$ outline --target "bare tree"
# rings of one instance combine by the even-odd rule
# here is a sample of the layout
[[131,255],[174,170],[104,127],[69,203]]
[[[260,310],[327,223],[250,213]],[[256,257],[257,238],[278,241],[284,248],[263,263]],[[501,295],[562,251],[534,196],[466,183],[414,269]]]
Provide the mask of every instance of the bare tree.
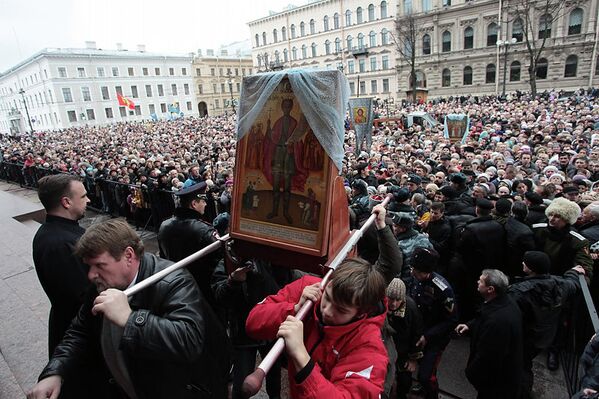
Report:
[[508,20],[512,22],[521,21],[522,35],[522,40],[525,42],[529,64],[528,69],[530,89],[533,97],[537,94],[536,72],[538,63],[545,48],[547,43],[547,39],[551,37],[554,24],[562,15],[564,11],[566,2],[565,0],[506,0],[505,3],[506,10],[510,16]]
[[409,83],[409,87],[412,91],[412,102],[415,103],[417,99],[416,94],[416,84],[417,80],[416,75],[416,52],[415,52],[417,36],[417,30],[414,16],[412,15],[411,10],[404,15],[400,17],[396,20],[396,33],[391,35],[401,59],[410,68]]

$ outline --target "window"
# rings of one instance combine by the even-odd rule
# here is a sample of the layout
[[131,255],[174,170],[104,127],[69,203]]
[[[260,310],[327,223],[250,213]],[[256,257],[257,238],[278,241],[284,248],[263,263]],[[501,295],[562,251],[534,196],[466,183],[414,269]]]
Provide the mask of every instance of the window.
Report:
[[149,75],[149,71],[147,67],[143,67],[142,70],[142,72],[143,76],[147,76]]
[[576,77],[577,75],[577,67],[578,59],[576,55],[571,55],[567,57],[565,65],[564,77]]
[[196,76],[199,76],[197,77],[201,76],[201,70],[200,68],[196,68]]
[[189,100],[187,103],[186,101],[186,105],[187,111],[191,111],[192,109],[192,104]]
[[376,94],[378,90],[377,89],[377,81],[375,80],[371,80],[371,94]]
[[447,52],[451,51],[451,34],[449,31],[445,31],[442,35],[442,52]]
[[370,71],[374,72],[375,71],[377,70],[377,61],[376,57],[371,57],[370,60]]
[[295,39],[296,37],[296,31],[295,26],[293,23],[290,27],[290,31],[291,39]]
[[488,64],[486,67],[485,83],[495,83],[496,79],[496,69],[495,64]]
[[282,27],[281,31],[282,33],[282,39],[283,41],[287,40],[287,32],[286,27]]
[[128,76],[134,76],[134,68],[132,67],[128,67]]
[[363,23],[363,11],[361,7],[358,7],[356,11],[356,23],[358,24]]
[[177,89],[177,85],[175,84],[171,84],[171,91],[173,96],[174,96],[178,95]]
[[366,82],[362,80],[359,83],[359,93],[366,93]]
[[132,96],[133,98],[137,98],[139,97],[138,92],[137,86],[133,85],[132,87],[131,85],[131,90]]
[[100,77],[105,77],[105,71],[104,67],[98,67],[96,68],[97,70],[97,76]]
[[111,119],[114,118],[113,112],[112,108],[108,107],[109,108],[105,108],[105,114],[107,119]]
[[449,69],[445,68],[442,72],[442,87],[450,87],[451,83],[451,73]]
[[355,71],[355,64],[353,60],[349,60],[348,63],[348,72],[349,74],[353,74]]
[[169,67],[169,74],[170,76],[174,76],[175,75],[174,70],[174,68],[173,67]]
[[135,115],[139,116],[140,114],[141,116],[141,109],[140,105],[135,105],[134,107]]
[[538,38],[541,39],[546,38],[550,38],[551,36],[551,30],[552,16],[549,14],[545,14],[540,17],[539,23],[539,27]]
[[473,48],[474,38],[474,31],[472,27],[467,27],[464,31],[464,49],[471,49]]
[[306,59],[307,57],[307,47],[306,45],[302,45],[302,59]]
[[350,88],[350,92],[352,96],[355,95],[355,82],[350,82],[349,84]]
[[329,30],[329,20],[328,16],[325,15],[323,19],[323,28],[325,32]]
[[112,72],[112,76],[114,77],[118,77],[119,75],[119,68],[117,67],[113,67],[111,68]]
[[162,113],[166,113],[167,109],[166,105],[165,103],[161,103],[160,105],[161,111]]
[[259,40],[259,36],[257,33],[255,36],[255,47],[259,47],[260,45]]
[[375,19],[375,9],[373,4],[370,4],[368,7],[368,20],[370,21],[374,21]]
[[69,122],[77,122],[77,116],[75,111],[67,111],[67,114]]
[[241,86],[239,82],[237,83],[236,84],[236,91],[239,93],[241,89]]
[[382,58],[382,69],[384,70],[388,70],[389,68],[389,56],[387,55],[383,55]]
[[115,89],[116,93],[122,96],[123,94],[122,87],[120,86],[115,86]]
[[369,34],[369,47],[375,47],[376,45],[376,32],[372,31]]
[[217,87],[216,83],[213,83],[212,85],[213,93],[217,93]]
[[164,91],[163,86],[162,84],[158,84],[157,87],[158,91],[158,95],[160,96],[164,96]]
[[273,42],[276,43],[278,42],[278,35],[276,27],[274,30],[273,28]]
[[146,97],[152,97],[152,86],[150,85],[145,85]]
[[335,13],[333,17],[334,29],[339,29],[340,26],[339,15],[338,13]]
[[359,33],[358,36],[358,48],[360,49],[364,49],[365,45],[364,40],[364,35],[361,33]]
[[466,66],[463,70],[463,85],[472,85],[472,67],[468,66]]
[[70,88],[62,88],[62,93],[64,102],[67,103],[73,102],[73,100],[71,90]]
[[86,76],[85,68],[83,67],[78,67],[77,70],[77,76],[80,78],[85,78]]
[[542,58],[537,61],[536,70],[536,78],[539,79],[545,79],[547,78],[548,66],[548,61],[546,58]]
[[[421,71],[416,71],[415,75],[416,75],[415,83],[417,88],[426,88],[427,83],[425,74]],[[412,74],[410,74],[409,81],[409,85],[410,89],[413,89],[414,83],[413,79],[412,78]]]
[[309,23],[310,29],[310,34],[314,34],[316,33],[315,30],[315,23],[314,19],[311,19]]
[[155,112],[155,105],[153,104],[149,104],[149,113],[150,115],[155,114],[156,110]]
[[426,34],[423,37],[423,55],[430,55],[431,53],[431,40],[430,35]]
[[215,76],[215,68],[211,68],[211,76]]
[[364,73],[365,71],[365,60],[363,59],[359,59],[358,64],[358,69],[360,73]]
[[161,74],[161,69],[159,67],[155,67],[155,74],[156,76],[160,76]]
[[184,93],[185,95],[189,95],[190,93],[189,84],[185,83],[184,86]]
[[512,38],[516,38],[517,42],[522,42],[523,40],[523,24],[522,19],[518,18],[513,22],[512,27]]
[[215,99],[215,108],[218,108],[216,109],[220,108],[220,103],[219,99]]
[[127,115],[127,111],[126,107],[120,106],[122,107],[119,107],[120,114],[121,118],[125,118]]
[[204,85],[200,84],[198,86],[198,92],[199,94],[203,94],[203,86]]
[[348,50],[351,50],[353,46],[352,45],[353,39],[351,35],[348,35],[346,41],[346,46]]
[[387,3],[386,1],[382,1],[380,4],[380,7],[381,19],[386,18],[387,18]]
[[297,60],[297,48],[294,46],[292,49],[292,60],[295,61]]
[[316,43],[312,43],[311,48],[311,56],[313,57],[317,57],[317,47]]
[[570,13],[568,31],[568,35],[580,34],[581,32],[583,17],[583,10],[580,8],[576,8]]
[[432,0],[422,0],[422,10],[423,12],[427,12],[431,10],[432,8]]
[[382,45],[387,45],[389,44],[388,35],[388,30],[385,28],[384,27],[381,33],[381,41]]
[[335,41],[335,52],[337,53],[342,51],[341,46],[341,40],[338,38],[336,38]]
[[265,45],[267,44],[267,39],[266,32],[263,32],[262,35],[262,44]]
[[451,0],[442,0],[442,4],[444,7],[447,6],[451,6]]
[[383,93],[388,93],[390,91],[389,80],[390,79],[383,79]]
[[94,119],[95,121],[95,113],[93,109],[88,109],[86,110],[87,120],[93,121]]
[[187,76],[187,70],[184,66],[182,69],[181,67],[181,72],[182,76]]
[[325,54],[328,55],[330,54],[330,46],[331,42],[327,39],[325,42]]
[[110,100],[110,98],[109,91],[107,86],[102,86],[101,89],[102,100]]
[[351,18],[352,14],[351,10],[346,10],[345,15],[345,26],[351,26]]
[[510,80],[511,82],[516,81],[520,81],[521,64],[517,61],[513,61],[510,66]]
[[81,87],[82,99],[86,102],[91,101],[91,96],[89,87]]
[[404,14],[408,15],[412,14],[413,10],[412,5],[412,0],[403,0]]
[[283,54],[284,62],[288,62],[289,60],[288,50],[286,48],[283,50]]
[[498,38],[498,26],[496,23],[492,23],[488,25],[487,32],[487,46],[496,46],[496,45]]
[[300,37],[304,37],[305,35],[305,23],[302,21],[300,24]]

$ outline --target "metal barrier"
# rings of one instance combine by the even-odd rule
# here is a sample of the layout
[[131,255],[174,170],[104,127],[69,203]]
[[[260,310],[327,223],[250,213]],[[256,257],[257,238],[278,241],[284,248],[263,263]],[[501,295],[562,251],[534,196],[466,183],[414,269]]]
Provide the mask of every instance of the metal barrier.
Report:
[[580,358],[589,340],[595,332],[599,331],[599,319],[588,287],[584,278],[581,274],[579,277],[582,294],[577,296],[572,304],[570,315],[565,321],[565,345],[560,352],[560,357],[569,395],[570,397],[581,389],[580,384],[582,373],[579,368]]

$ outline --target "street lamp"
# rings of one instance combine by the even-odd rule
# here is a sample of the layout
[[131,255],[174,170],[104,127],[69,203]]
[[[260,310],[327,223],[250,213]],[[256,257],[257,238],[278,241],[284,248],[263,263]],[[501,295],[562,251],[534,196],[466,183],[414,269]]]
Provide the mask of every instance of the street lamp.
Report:
[[227,82],[229,86],[231,99],[231,105],[233,114],[235,114],[236,113],[234,101],[233,92],[233,85],[234,81],[233,81],[231,72],[230,70],[228,74],[228,78]]
[[23,103],[26,111],[26,114],[30,129],[30,133],[33,134],[34,132],[33,125],[32,127],[31,119],[29,115],[27,104],[24,96],[25,92],[22,88],[21,88],[18,93],[21,94]]
[[512,38],[509,40],[498,40],[495,44],[499,47],[504,46],[505,50],[504,51],[504,59],[503,74],[502,93],[502,97],[505,97],[506,87],[507,61],[508,49],[509,46],[517,43],[517,39],[516,38]]

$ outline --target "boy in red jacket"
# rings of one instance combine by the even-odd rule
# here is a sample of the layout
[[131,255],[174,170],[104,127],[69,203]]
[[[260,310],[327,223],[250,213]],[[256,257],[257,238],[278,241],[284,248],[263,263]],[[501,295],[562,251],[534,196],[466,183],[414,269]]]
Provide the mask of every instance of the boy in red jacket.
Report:
[[[401,270],[402,258],[390,228],[385,224],[385,209],[377,205],[372,211],[378,216],[375,220],[380,256],[375,266],[359,258],[348,259],[335,269],[324,291],[320,289],[320,277],[306,276],[286,286],[275,295],[269,296],[251,311],[246,322],[246,329],[249,336],[259,340],[273,340],[276,336],[285,338],[286,351],[289,362],[290,394],[295,399],[320,398],[333,399],[337,398],[376,399],[383,390],[388,358],[381,335],[381,328],[386,316],[385,289],[392,278]],[[311,313],[303,323],[293,316],[306,300],[312,300],[315,304]]]

